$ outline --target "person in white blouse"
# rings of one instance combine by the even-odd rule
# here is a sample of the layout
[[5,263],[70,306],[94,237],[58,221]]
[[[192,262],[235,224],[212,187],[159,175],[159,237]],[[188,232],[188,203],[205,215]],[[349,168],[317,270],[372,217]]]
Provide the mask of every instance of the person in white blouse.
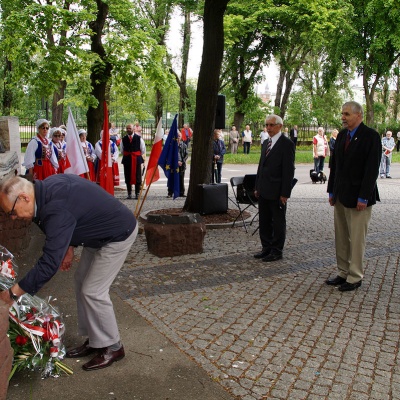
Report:
[[37,136],[33,137],[28,144],[25,154],[23,165],[26,169],[27,174],[33,175],[33,180],[42,180],[49,176],[56,174],[59,167],[56,153],[53,142],[48,137],[50,126],[50,122],[45,119],[38,119],[36,122]]

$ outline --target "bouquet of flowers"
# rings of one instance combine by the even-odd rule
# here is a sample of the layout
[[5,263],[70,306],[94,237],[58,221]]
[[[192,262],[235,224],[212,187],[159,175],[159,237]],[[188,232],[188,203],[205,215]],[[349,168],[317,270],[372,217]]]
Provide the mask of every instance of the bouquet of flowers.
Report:
[[7,278],[8,279],[12,282],[15,280],[18,274],[18,268],[16,264],[14,263],[13,258],[14,258],[12,254],[4,247],[0,245],[0,274],[3,278]]
[[[27,369],[32,370],[39,369],[42,373],[42,377],[47,377],[51,376],[56,377],[61,373],[72,374],[73,372],[70,368],[61,362],[65,355],[65,347],[62,342],[63,337],[65,330],[65,326],[58,310],[50,304],[51,298],[46,301],[36,296],[32,296],[28,294],[24,294],[10,307],[9,314],[10,321],[8,333],[11,345],[14,351],[13,367],[9,378],[10,380],[15,372]],[[14,282],[17,276],[17,267],[13,261],[13,256],[7,250],[0,246],[0,290],[6,290],[14,285]]]

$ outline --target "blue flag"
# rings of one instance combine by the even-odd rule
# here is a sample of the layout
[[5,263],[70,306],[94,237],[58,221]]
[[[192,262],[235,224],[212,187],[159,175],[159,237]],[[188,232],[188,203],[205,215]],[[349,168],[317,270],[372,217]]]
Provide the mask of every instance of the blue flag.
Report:
[[158,161],[158,165],[163,169],[166,176],[168,180],[167,184],[169,193],[173,193],[173,198],[179,197],[180,193],[179,169],[178,160],[178,149],[177,132],[178,134],[177,125],[177,118],[178,114],[176,114],[172,124],[167,138],[160,156]]

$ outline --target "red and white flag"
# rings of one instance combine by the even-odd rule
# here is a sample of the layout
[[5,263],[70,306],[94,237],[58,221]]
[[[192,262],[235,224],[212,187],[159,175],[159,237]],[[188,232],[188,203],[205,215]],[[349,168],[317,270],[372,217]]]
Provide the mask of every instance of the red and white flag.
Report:
[[157,181],[160,177],[158,167],[158,162],[162,149],[162,139],[164,133],[162,127],[162,120],[161,117],[158,123],[154,140],[147,167],[146,180],[146,185],[149,186],[153,182]]
[[88,164],[87,163],[79,137],[75,122],[70,108],[69,111],[68,120],[67,124],[66,147],[66,168],[63,173],[80,175],[89,172]]
[[110,194],[114,195],[113,173],[112,168],[112,164],[110,144],[107,104],[104,101],[104,119],[102,139],[102,153],[101,160],[99,160],[99,182],[100,186],[104,188]]

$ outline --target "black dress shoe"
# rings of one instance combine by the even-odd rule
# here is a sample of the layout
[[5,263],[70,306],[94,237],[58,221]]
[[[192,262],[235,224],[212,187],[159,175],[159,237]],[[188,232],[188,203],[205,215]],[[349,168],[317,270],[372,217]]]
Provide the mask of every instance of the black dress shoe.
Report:
[[328,285],[331,285],[336,286],[341,285],[346,282],[346,279],[342,277],[338,276],[337,276],[334,278],[328,279],[324,282]]
[[131,193],[130,195],[129,193],[126,199],[132,199]]
[[87,339],[84,343],[84,344],[76,348],[70,350],[66,352],[66,357],[69,358],[77,358],[84,357],[88,355],[92,354],[100,350],[100,349],[90,347],[89,344],[89,339]]
[[263,258],[262,261],[265,262],[271,262],[279,260],[283,258],[282,253],[270,253],[270,254]]
[[262,250],[261,252],[254,254],[254,258],[259,259],[260,259],[264,258],[270,254],[271,250],[269,249],[265,250]]
[[101,350],[98,355],[88,362],[83,365],[82,368],[87,371],[91,371],[108,367],[112,365],[112,363],[120,360],[125,357],[125,353],[122,345],[119,350],[113,351],[107,347]]
[[353,283],[346,282],[339,286],[338,290],[342,292],[348,291],[352,291],[356,289],[361,286],[362,282],[361,279],[360,281]]

